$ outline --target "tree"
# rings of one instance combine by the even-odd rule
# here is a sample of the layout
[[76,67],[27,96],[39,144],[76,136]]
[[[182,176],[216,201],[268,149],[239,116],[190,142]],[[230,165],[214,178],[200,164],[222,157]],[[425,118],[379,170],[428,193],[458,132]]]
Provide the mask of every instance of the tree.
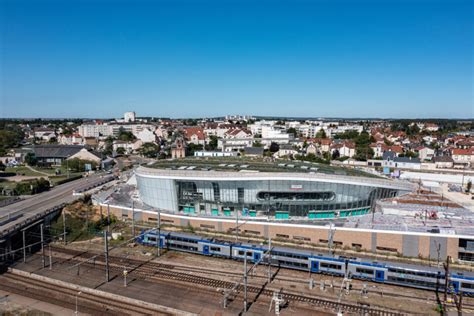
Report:
[[202,144],[198,144],[190,143],[188,144],[187,145],[187,149],[188,155],[193,156],[195,151],[198,151],[203,150],[203,146]]
[[120,155],[124,155],[125,153],[126,152],[124,147],[118,147],[116,151],[116,153]]
[[18,147],[23,139],[24,135],[22,131],[18,127],[9,125],[9,127],[5,126],[5,129],[0,129],[0,155],[2,156],[6,154],[7,150],[14,147]]
[[336,139],[348,139],[352,140],[356,139],[359,135],[358,131],[356,130],[349,130],[342,133],[337,134],[333,137]]
[[324,129],[321,129],[317,132],[316,137],[317,138],[323,138],[323,139],[327,138],[327,137],[326,133]]
[[208,150],[216,150],[218,146],[218,137],[214,135],[209,136],[210,140],[207,146]]
[[272,153],[278,152],[279,150],[279,145],[277,143],[273,142],[272,141],[269,149],[269,151]]
[[295,128],[288,128],[287,131],[287,133],[292,134],[293,134],[294,138],[295,136],[296,138],[297,132]]
[[3,172],[7,169],[6,168],[5,164],[1,161],[0,162],[0,171],[4,171]]
[[90,163],[92,170],[96,169],[97,165],[97,163],[93,161],[79,159],[77,158],[73,158],[75,159],[70,159],[67,161],[63,161],[62,166],[67,167],[71,170],[75,172],[81,172],[85,171],[85,165]]
[[252,147],[263,147],[262,143],[259,141],[255,141],[252,145]]
[[37,163],[37,159],[34,153],[27,153],[25,156],[24,160],[26,163],[27,164],[31,166],[35,166]]
[[361,161],[365,161],[372,158],[374,154],[374,153],[371,147],[370,149],[371,138],[368,132],[364,130],[359,135],[355,140],[356,148],[356,154],[355,158]]
[[472,182],[470,179],[467,183],[466,190],[466,191],[468,194],[471,190],[472,186]]
[[404,153],[399,155],[399,157],[403,157],[416,158],[418,157],[418,154],[416,152],[408,150]]
[[339,149],[338,151],[337,149],[333,151],[332,155],[332,159],[335,160],[340,157],[340,154]]
[[155,158],[158,156],[160,148],[159,146],[153,143],[146,143],[142,145],[139,150],[138,150],[141,155],[148,158]]
[[122,126],[119,130],[119,132],[117,138],[119,140],[128,142],[131,141],[135,140],[136,138],[133,134],[132,132],[126,131],[125,131]]

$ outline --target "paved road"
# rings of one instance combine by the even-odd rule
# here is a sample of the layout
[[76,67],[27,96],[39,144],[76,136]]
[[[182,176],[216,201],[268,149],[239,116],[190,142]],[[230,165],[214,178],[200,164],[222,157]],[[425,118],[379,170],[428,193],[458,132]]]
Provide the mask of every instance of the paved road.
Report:
[[[60,205],[63,203],[68,203],[72,202],[78,198],[78,196],[73,196],[73,190],[77,191],[83,189],[96,185],[103,181],[107,178],[94,175],[87,178],[83,178],[60,185],[53,188],[49,191],[41,193],[22,201],[0,208],[0,232],[13,226],[39,213]],[[12,216],[22,215],[15,220],[2,224],[1,218],[2,219],[9,215]]]

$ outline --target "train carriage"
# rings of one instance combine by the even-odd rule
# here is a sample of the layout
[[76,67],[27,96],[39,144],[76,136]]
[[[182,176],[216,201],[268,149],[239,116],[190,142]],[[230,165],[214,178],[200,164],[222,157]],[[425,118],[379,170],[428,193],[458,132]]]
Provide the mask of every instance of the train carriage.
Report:
[[461,273],[454,273],[456,274],[452,274],[450,280],[454,290],[457,293],[461,291],[462,292],[466,295],[473,296],[474,296],[474,277],[467,277],[465,276]]
[[[313,255],[310,251],[283,247],[273,247],[270,264],[288,268],[341,276],[348,275],[355,278],[409,287],[431,290],[443,290],[445,281],[444,270],[437,268],[411,264],[380,261],[372,261],[368,259],[329,255],[320,253]],[[197,254],[218,256],[242,260],[246,257],[250,262],[257,262],[268,263],[268,259],[263,256],[268,250],[267,246],[256,245],[245,243],[234,243],[209,239],[205,239],[195,235],[178,232],[162,232],[160,236],[161,247],[179,251],[183,251]],[[450,277],[450,291],[462,292],[466,295],[474,295],[474,274],[469,272],[460,272],[453,270]],[[155,229],[140,233],[136,240],[145,245],[156,247],[157,243],[157,233]]]
[[[156,247],[157,246],[158,234],[156,230],[149,230],[151,231],[143,232],[143,230],[137,239],[140,243],[141,243],[148,246],[152,246]],[[161,232],[163,233],[160,233],[160,248],[166,248],[169,233],[165,232]]]
[[430,267],[423,267],[399,263],[386,263],[387,273],[386,283],[408,286],[417,288],[433,290],[444,287],[444,283],[445,275],[438,269]]
[[294,269],[295,269],[308,271],[309,267],[309,259],[312,255],[311,251],[299,250],[282,247],[273,247],[271,253],[271,264]]
[[365,279],[377,282],[384,282],[387,277],[387,273],[388,269],[384,266],[376,263],[356,261],[348,261],[348,268],[347,266],[348,272],[352,277],[360,279]]
[[319,256],[314,256],[309,258],[309,261],[311,265],[311,272],[330,274],[339,275],[345,275],[346,267],[346,260],[344,259],[335,258]]
[[232,257],[233,259],[244,260],[245,257],[252,262],[257,262],[263,259],[263,255],[268,249],[254,245],[250,244],[234,244],[232,247]]
[[204,255],[208,255],[225,257],[226,258],[231,258],[231,243],[226,242],[222,241],[212,240],[202,240],[198,242],[198,251]]
[[168,237],[167,244],[167,248],[180,251],[188,252],[200,254],[198,244],[201,238],[195,235],[180,233],[175,232],[171,232]]

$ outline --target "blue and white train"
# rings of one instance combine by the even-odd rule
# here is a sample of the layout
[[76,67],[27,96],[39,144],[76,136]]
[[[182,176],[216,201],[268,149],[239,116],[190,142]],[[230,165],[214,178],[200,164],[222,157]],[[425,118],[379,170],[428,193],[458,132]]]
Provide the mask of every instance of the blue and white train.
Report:
[[[250,262],[260,262],[286,268],[340,276],[349,275],[353,278],[367,280],[375,282],[432,290],[443,290],[445,282],[445,271],[441,269],[418,265],[371,260],[352,257],[336,256],[298,249],[282,247],[272,247],[270,256],[266,255],[269,246],[244,243],[235,243],[210,239],[206,239],[196,235],[177,232],[161,232],[160,234],[160,247],[168,249],[210,256],[216,256],[231,259],[242,260],[246,257]],[[467,272],[453,271],[450,276],[450,289],[468,295],[474,296],[474,273]],[[157,230],[150,230],[141,233],[137,240],[141,244],[157,247]]]

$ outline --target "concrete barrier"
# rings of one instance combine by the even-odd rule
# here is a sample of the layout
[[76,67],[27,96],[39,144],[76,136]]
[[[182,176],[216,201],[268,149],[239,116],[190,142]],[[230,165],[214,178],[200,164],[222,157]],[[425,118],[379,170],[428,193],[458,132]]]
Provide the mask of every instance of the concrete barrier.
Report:
[[142,306],[148,308],[153,309],[159,312],[167,313],[172,315],[185,316],[197,315],[198,314],[191,313],[168,307],[143,301],[111,293],[77,285],[59,280],[31,273],[13,268],[9,268],[8,271],[13,274],[36,280],[59,286],[68,288],[75,291],[89,294],[106,299],[118,300],[122,302],[137,306]]

